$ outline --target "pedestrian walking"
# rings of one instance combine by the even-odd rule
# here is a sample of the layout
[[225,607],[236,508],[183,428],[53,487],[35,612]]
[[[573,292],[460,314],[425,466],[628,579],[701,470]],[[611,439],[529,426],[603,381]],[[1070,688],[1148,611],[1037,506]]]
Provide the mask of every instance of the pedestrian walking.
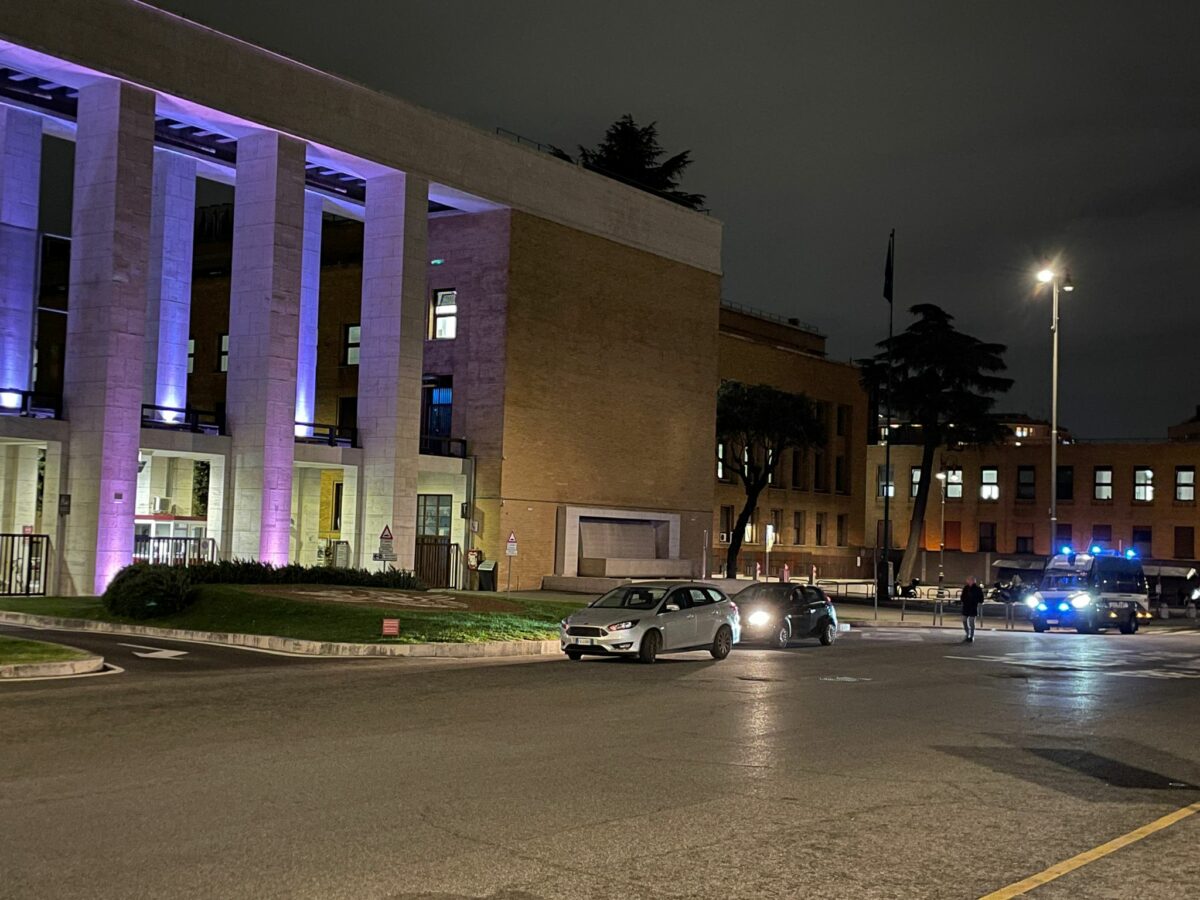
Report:
[[982,590],[973,576],[969,576],[961,594],[963,625],[965,635],[964,642],[973,642],[975,630],[975,622],[981,605],[984,599]]

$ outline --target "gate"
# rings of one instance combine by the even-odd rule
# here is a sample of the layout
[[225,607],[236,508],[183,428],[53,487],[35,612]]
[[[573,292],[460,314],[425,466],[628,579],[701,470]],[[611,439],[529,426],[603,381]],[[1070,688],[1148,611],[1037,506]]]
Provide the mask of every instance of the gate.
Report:
[[416,540],[414,564],[414,572],[428,587],[458,589],[460,582],[461,554],[459,545],[442,538],[418,536]]
[[39,534],[0,534],[0,596],[43,596],[46,590],[45,578],[49,553],[49,536]]
[[133,554],[134,561],[157,564],[186,565],[216,561],[216,544],[213,538],[165,537],[153,537],[145,535],[136,535]]

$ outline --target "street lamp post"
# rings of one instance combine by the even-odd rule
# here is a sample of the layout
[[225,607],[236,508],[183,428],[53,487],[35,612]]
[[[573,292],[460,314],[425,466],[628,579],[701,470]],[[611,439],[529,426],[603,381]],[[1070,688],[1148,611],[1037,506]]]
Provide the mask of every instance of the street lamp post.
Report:
[[935,475],[939,483],[941,500],[941,511],[940,516],[941,520],[939,546],[938,581],[938,587],[935,602],[934,624],[938,624],[938,617],[945,596],[944,585],[945,519],[947,473],[943,470]]
[[1059,347],[1059,291],[1072,292],[1074,288],[1069,272],[1063,275],[1046,266],[1036,274],[1037,280],[1043,284],[1048,283],[1052,285],[1052,314],[1051,323],[1052,341],[1050,466],[1049,481],[1050,502],[1049,515],[1050,520],[1049,551],[1052,556],[1057,538],[1057,450],[1059,441],[1058,434],[1058,389]]

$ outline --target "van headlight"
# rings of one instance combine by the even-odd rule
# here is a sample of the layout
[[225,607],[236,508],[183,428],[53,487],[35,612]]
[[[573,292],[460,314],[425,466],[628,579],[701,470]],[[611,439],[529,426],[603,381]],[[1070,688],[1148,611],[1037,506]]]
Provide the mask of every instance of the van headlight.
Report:
[[758,610],[752,613],[751,613],[748,620],[750,625],[755,626],[762,626],[768,624],[771,618],[769,613],[763,610]]
[[1037,607],[1044,601],[1040,592],[1035,592],[1024,599],[1025,605],[1032,609]]
[[1082,609],[1088,607],[1093,603],[1093,599],[1091,595],[1083,592],[1072,595],[1069,599],[1071,606],[1075,609]]

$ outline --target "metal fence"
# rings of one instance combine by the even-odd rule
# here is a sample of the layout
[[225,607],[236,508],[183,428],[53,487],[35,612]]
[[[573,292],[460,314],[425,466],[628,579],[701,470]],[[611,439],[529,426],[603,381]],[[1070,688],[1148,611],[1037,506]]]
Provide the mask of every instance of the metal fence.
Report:
[[430,588],[457,589],[460,585],[462,559],[459,545],[440,538],[418,537],[416,541],[414,563],[414,573]]
[[157,564],[180,565],[189,565],[217,561],[216,541],[212,538],[158,537],[139,535],[135,537],[133,557],[135,561]]
[[46,593],[46,574],[49,555],[49,536],[39,534],[0,534],[0,596],[40,596]]

